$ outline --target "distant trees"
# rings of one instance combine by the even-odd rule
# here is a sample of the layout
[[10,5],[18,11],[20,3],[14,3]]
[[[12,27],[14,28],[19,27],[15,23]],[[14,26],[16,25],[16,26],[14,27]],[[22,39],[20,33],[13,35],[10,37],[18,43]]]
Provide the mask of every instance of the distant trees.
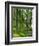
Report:
[[16,37],[25,37],[29,36],[27,37],[32,36],[32,9],[28,8],[25,9],[21,8],[13,8],[13,9],[12,13],[13,11],[12,16],[13,16],[12,19],[12,28],[13,36]]

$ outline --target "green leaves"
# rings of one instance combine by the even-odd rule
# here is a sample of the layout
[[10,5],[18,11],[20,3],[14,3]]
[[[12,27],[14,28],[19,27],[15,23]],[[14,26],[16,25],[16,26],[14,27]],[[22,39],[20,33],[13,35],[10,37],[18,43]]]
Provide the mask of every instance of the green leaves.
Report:
[[13,34],[11,34],[15,37],[27,37],[32,36],[32,29],[31,24],[32,26],[32,9],[26,8],[27,9],[18,8],[14,8],[12,16],[13,16],[12,23],[13,21],[12,25],[14,25],[12,27],[13,31],[12,29]]

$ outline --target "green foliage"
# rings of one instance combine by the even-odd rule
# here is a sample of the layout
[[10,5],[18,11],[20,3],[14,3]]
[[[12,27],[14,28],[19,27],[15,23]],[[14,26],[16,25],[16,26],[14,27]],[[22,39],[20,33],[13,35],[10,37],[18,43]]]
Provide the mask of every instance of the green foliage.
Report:
[[[13,8],[12,11],[12,27],[11,25],[12,29],[12,36],[17,37],[27,37],[32,36],[32,9],[28,8],[24,9],[17,8]],[[14,10],[13,11],[13,9],[14,9]]]

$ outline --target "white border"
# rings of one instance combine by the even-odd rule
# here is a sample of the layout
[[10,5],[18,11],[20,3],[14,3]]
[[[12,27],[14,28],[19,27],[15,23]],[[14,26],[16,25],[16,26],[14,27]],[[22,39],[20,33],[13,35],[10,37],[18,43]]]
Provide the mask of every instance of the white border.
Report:
[[[27,41],[36,40],[36,6],[29,5],[31,6],[27,5],[9,5],[9,11],[10,15],[9,13],[10,19],[9,17],[10,21],[10,25],[9,30],[10,28],[10,34],[9,32],[10,36],[10,42],[22,41]],[[15,38],[11,38],[11,6],[20,7],[34,7],[34,9],[32,11],[32,19],[33,17],[32,22],[32,30],[33,34],[32,32],[33,36],[31,37],[21,37]]]

